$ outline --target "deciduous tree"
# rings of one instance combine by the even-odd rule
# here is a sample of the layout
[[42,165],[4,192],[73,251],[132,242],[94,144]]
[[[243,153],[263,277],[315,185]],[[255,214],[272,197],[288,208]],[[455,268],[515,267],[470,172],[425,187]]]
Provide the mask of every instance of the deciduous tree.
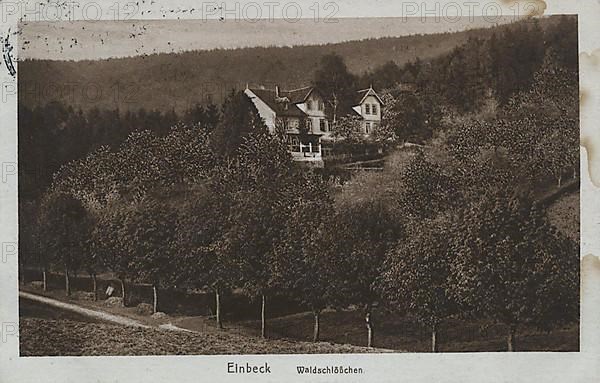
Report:
[[262,336],[266,337],[266,310],[267,298],[276,287],[271,265],[275,249],[280,238],[283,225],[283,217],[280,213],[284,194],[296,169],[286,146],[280,137],[269,133],[264,129],[258,129],[246,137],[240,147],[232,181],[232,212],[231,219],[236,225],[232,225],[224,237],[227,247],[226,251],[230,257],[234,257],[241,279],[239,284],[250,297],[261,296],[261,308]]
[[367,332],[367,346],[372,347],[374,343],[374,329],[373,307],[380,299],[377,282],[382,272],[382,268],[386,253],[391,245],[402,236],[403,231],[402,224],[387,206],[378,200],[367,200],[348,204],[338,204],[336,214],[324,230],[326,236],[322,246],[328,256],[334,263],[333,269],[336,270],[336,278],[332,279],[333,284],[336,288],[334,296],[338,304],[343,306],[356,305],[364,309]]
[[153,289],[153,311],[158,312],[158,293],[159,289],[174,287],[180,272],[177,268],[177,264],[174,258],[176,251],[176,226],[177,218],[175,210],[166,202],[162,202],[152,197],[148,197],[128,209],[122,227],[118,233],[122,246],[120,250],[129,260],[129,268],[128,273],[135,282],[151,284]]
[[355,90],[356,78],[349,72],[342,57],[336,54],[328,54],[321,58],[320,66],[315,72],[314,84],[324,95],[327,105],[327,109],[333,117],[333,123],[337,123],[337,119],[340,115],[339,112],[346,104],[348,99],[351,99],[352,94]]
[[271,265],[271,274],[277,286],[310,308],[314,317],[313,341],[320,341],[320,316],[323,309],[332,302],[332,297],[337,294],[334,280],[338,275],[331,258],[331,254],[326,251],[324,247],[326,238],[323,236],[333,212],[332,200],[329,195],[328,184],[318,175],[311,173],[304,173],[297,176],[293,181],[291,187],[288,187],[281,213],[285,217],[282,230],[281,240],[276,244],[273,261]]
[[399,311],[404,311],[411,314],[431,331],[431,352],[438,352],[438,332],[439,324],[446,318],[457,311],[456,306],[449,291],[450,262],[453,255],[448,245],[452,235],[450,231],[453,226],[446,217],[440,215],[433,218],[422,220],[414,220],[407,224],[407,234],[406,239],[398,242],[390,251],[383,268],[384,272],[381,278],[381,288],[387,301],[391,302]]
[[252,101],[241,91],[232,91],[223,104],[222,119],[211,134],[211,142],[214,152],[220,155],[228,157],[235,156],[244,139],[252,132],[266,128],[264,123]]
[[516,350],[515,335],[520,325],[534,325],[547,329],[578,317],[579,270],[578,245],[550,227],[540,207],[525,200],[510,197],[510,194],[503,193],[469,206],[460,217],[462,227],[452,244],[453,258],[450,283],[452,296],[465,308],[490,319],[507,325],[507,350],[512,351]]
[[178,208],[179,219],[177,226],[178,238],[177,259],[176,259],[180,282],[184,284],[195,288],[212,290],[215,294],[216,322],[218,328],[222,328],[222,295],[225,290],[236,286],[236,283],[240,280],[234,257],[228,253],[228,244],[224,236],[235,223],[231,222],[230,215],[231,191],[227,186],[225,173],[229,170],[221,167],[215,170],[215,174],[211,180],[197,186],[190,192],[185,194],[182,202]]
[[402,185],[397,198],[402,210],[410,217],[415,218],[421,217],[426,218],[434,216],[440,212],[444,211],[458,203],[459,191],[452,172],[449,168],[435,162],[420,150],[411,160],[407,167],[403,170],[402,177]]
[[65,292],[68,297],[71,293],[70,278],[70,272],[75,271],[82,261],[86,248],[85,244],[89,234],[89,218],[86,210],[79,200],[68,194],[62,193],[49,193],[44,198],[41,205],[40,224],[41,242],[51,261],[55,265],[62,268],[65,274]]

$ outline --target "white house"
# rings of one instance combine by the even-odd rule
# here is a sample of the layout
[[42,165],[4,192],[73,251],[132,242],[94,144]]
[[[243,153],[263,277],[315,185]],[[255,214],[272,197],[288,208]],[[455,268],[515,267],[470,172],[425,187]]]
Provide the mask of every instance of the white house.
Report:
[[382,111],[382,107],[384,104],[382,100],[372,87],[366,89],[357,91],[354,99],[352,103],[352,109],[356,114],[362,118],[361,127],[362,131],[365,135],[369,135],[378,128],[381,122]]
[[[324,97],[317,88],[309,86],[292,90],[281,90],[277,85],[275,89],[255,88],[246,87],[245,93],[253,102],[269,130],[273,134],[277,131],[285,134],[291,154],[296,161],[301,161],[317,167],[323,167],[323,157],[322,142],[331,140],[331,117],[326,114]],[[358,91],[352,100],[342,100],[341,104],[348,105],[346,109],[340,109],[339,115],[358,115],[362,121],[361,126],[362,134],[369,136],[381,121],[381,110],[383,103],[381,99],[372,88]]]

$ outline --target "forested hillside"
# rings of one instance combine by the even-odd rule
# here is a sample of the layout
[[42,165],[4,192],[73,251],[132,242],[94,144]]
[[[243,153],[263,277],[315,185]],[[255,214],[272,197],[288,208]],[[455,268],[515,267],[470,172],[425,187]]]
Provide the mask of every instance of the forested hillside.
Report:
[[[277,47],[257,47],[227,50],[223,49],[143,56],[97,61],[73,61],[25,60],[19,64],[19,101],[30,107],[54,101],[60,101],[75,108],[90,109],[94,107],[105,109],[136,110],[140,108],[182,111],[197,103],[206,104],[209,99],[220,105],[232,87],[241,88],[247,83],[271,85],[276,83],[287,89],[305,85],[311,82],[322,55],[335,53],[343,57],[351,73],[361,75],[373,71],[392,61],[399,66],[418,60],[425,61],[445,55],[471,38],[488,39],[494,31],[498,33],[513,26],[506,25],[495,28],[450,33],[383,38],[313,46]],[[540,21],[541,26],[547,27],[556,23],[556,19],[548,18]]]
[[[19,116],[20,176],[21,196],[28,199],[39,196],[61,165],[80,158],[103,145],[117,147],[132,131],[148,130],[164,136],[176,122],[200,125],[209,132],[224,123],[222,104],[216,96],[209,102],[204,92],[217,89],[220,81],[225,81],[219,91],[230,97],[232,85],[245,86],[245,81],[266,84],[278,83],[285,88],[313,82],[326,89],[328,78],[344,76],[348,92],[372,84],[386,100],[381,137],[391,134],[402,141],[423,142],[431,138],[436,131],[443,130],[444,119],[455,120],[471,113],[493,113],[516,93],[528,90],[548,51],[554,51],[552,60],[577,78],[577,25],[574,16],[528,21],[482,30],[459,33],[359,41],[323,46],[305,46],[290,48],[254,48],[168,54],[103,61],[58,62],[50,61],[26,61],[20,64]],[[228,137],[236,142],[240,137]],[[224,135],[237,136],[239,132]],[[408,93],[404,85],[410,85]]]

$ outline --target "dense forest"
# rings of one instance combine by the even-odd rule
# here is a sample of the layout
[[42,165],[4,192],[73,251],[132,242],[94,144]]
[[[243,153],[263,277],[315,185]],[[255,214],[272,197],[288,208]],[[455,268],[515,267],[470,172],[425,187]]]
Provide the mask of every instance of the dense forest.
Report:
[[374,39],[323,45],[286,47],[258,47],[235,49],[222,49],[130,57],[107,60],[83,61],[26,60],[19,63],[20,70],[19,93],[22,102],[29,106],[42,105],[51,101],[59,101],[75,108],[90,109],[94,107],[102,109],[157,109],[164,112],[174,109],[179,113],[197,103],[206,104],[212,102],[219,104],[223,102],[231,88],[242,89],[247,83],[271,86],[278,84],[285,89],[293,89],[307,85],[312,80],[314,68],[318,66],[321,56],[332,53],[342,56],[353,74],[360,74],[369,71],[391,60],[398,65],[419,59],[430,59],[447,53],[455,47],[464,43],[469,37],[489,33],[484,30],[454,33]]

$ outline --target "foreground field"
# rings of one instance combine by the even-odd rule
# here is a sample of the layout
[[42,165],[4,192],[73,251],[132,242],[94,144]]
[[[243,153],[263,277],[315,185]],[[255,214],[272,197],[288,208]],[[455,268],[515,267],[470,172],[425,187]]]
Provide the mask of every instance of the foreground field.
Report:
[[196,334],[154,329],[144,329],[99,323],[81,322],[66,320],[51,320],[35,318],[22,318],[20,322],[20,356],[73,356],[116,355],[205,355],[228,354],[284,354],[307,353],[363,353],[369,351],[365,348],[343,345],[334,345],[326,343],[313,343],[278,340],[268,340],[231,334],[224,332],[219,334],[213,333]]
[[298,342],[287,340],[267,340],[256,337],[209,329],[201,334],[154,329],[146,329],[109,324],[92,321],[80,315],[21,299],[20,304],[21,313],[20,326],[20,356],[80,356],[109,355],[204,355],[227,354],[283,354],[306,353],[353,353],[376,352],[381,350],[369,350],[362,347],[325,343]]

